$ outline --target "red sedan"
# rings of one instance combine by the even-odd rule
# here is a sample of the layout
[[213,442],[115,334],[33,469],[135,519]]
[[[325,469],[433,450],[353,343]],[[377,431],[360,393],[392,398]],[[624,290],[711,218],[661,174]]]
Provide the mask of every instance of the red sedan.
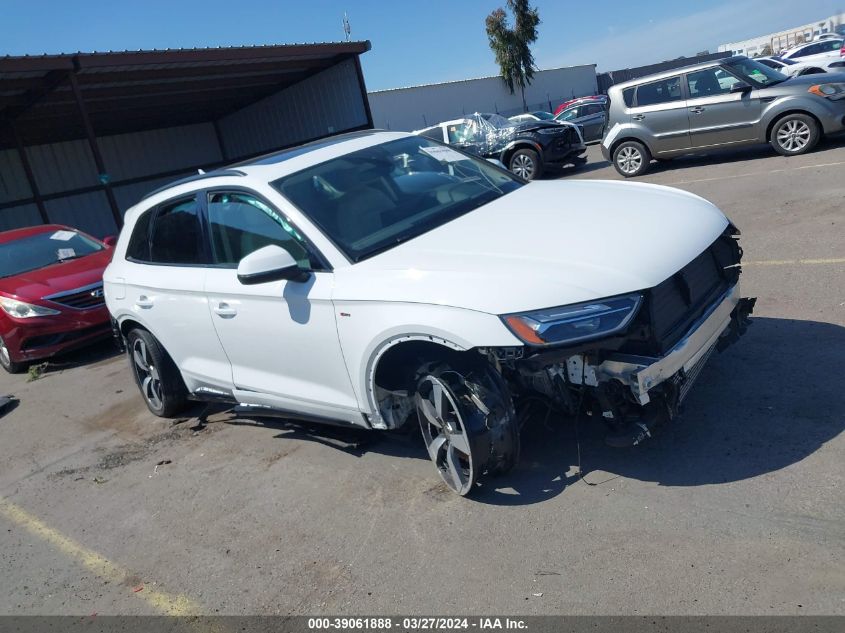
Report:
[[0,365],[9,372],[21,372],[30,361],[50,357],[59,353],[111,335],[110,318],[104,301],[102,275],[111,258],[115,237],[100,241],[75,229],[56,225],[42,226],[0,232]]

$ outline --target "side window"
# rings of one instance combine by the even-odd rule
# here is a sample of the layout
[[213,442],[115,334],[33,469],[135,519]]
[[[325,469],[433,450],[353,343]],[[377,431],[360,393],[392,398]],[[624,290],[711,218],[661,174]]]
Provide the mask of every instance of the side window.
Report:
[[701,98],[716,95],[729,93],[731,89],[735,84],[740,83],[739,79],[728,73],[720,68],[716,67],[687,74],[687,81],[689,89],[690,98]]
[[265,246],[276,245],[288,251],[299,264],[305,267],[320,268],[319,263],[311,260],[304,239],[286,219],[255,196],[239,192],[210,192],[208,196],[208,216],[211,238],[213,260],[216,264],[237,265],[243,257]]
[[148,210],[141,215],[136,222],[126,251],[126,259],[141,262],[150,262],[149,235],[150,222],[153,212],[152,210]]
[[591,104],[583,107],[582,116],[586,116],[591,115],[600,114],[604,112],[604,106],[599,104]]
[[150,241],[150,259],[152,263],[193,265],[206,263],[203,255],[201,227],[195,197],[166,204],[160,207],[154,219]]
[[814,44],[815,45],[808,46],[798,51],[791,56],[794,58],[798,58],[820,53],[823,52],[820,45]]
[[442,130],[441,126],[435,126],[430,128],[425,129],[420,132],[419,135],[435,140],[442,142],[443,138]]
[[680,76],[677,76],[638,86],[636,94],[637,102],[637,106],[645,106],[675,101],[682,99]]
[[570,108],[564,111],[558,116],[558,120],[567,121],[580,117],[580,108],[576,106],[577,107]]
[[633,103],[633,100],[635,88],[631,87],[624,90],[623,93],[623,98],[624,102],[627,107],[631,107]]
[[845,43],[840,40],[827,40],[823,45],[823,50],[819,52],[822,52],[840,50]]
[[447,128],[448,141],[450,144],[470,142],[473,138],[472,129],[466,123],[451,124]]

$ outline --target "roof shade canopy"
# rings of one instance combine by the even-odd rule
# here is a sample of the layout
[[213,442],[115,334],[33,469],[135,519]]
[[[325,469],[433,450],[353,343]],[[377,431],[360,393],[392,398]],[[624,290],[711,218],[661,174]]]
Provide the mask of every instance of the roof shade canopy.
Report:
[[299,82],[340,62],[370,50],[370,41],[219,48],[182,49],[0,57],[0,148],[14,147],[16,134],[24,146],[85,138],[86,131],[77,96],[81,98],[96,136],[100,136],[213,121]]

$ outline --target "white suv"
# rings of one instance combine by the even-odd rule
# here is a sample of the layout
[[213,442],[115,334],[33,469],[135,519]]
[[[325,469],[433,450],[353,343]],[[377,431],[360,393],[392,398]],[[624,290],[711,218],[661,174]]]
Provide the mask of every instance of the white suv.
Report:
[[366,131],[332,138],[175,183],[154,193],[128,211],[112,262],[104,274],[107,305],[128,348],[132,369],[148,408],[158,416],[174,416],[190,400],[228,401],[246,415],[284,416],[373,429],[395,429],[417,419],[429,453],[445,483],[460,495],[469,492],[480,474],[508,471],[518,460],[521,403],[541,396],[561,412],[576,416],[584,406],[609,426],[611,443],[631,446],[647,436],[656,424],[673,416],[711,350],[742,332],[754,300],[740,299],[737,231],[715,206],[692,194],[659,186],[613,182],[526,182],[501,168],[427,138],[400,133]]

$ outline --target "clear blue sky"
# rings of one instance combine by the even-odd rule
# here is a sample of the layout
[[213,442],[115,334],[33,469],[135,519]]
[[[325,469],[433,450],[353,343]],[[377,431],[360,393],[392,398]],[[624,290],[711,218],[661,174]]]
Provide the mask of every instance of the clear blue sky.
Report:
[[[484,30],[484,18],[492,9],[505,4],[504,0],[356,0],[0,0],[0,54],[34,54],[85,51],[246,45],[341,40],[343,10],[349,13],[353,39],[370,39],[374,49],[362,57],[367,87],[371,90],[497,74]],[[840,12],[845,0],[723,0],[696,2],[681,0],[578,2],[535,0],[542,22],[534,53],[539,68],[597,62],[600,70],[611,70],[692,54],[705,49],[715,51],[718,44],[807,23]]]

